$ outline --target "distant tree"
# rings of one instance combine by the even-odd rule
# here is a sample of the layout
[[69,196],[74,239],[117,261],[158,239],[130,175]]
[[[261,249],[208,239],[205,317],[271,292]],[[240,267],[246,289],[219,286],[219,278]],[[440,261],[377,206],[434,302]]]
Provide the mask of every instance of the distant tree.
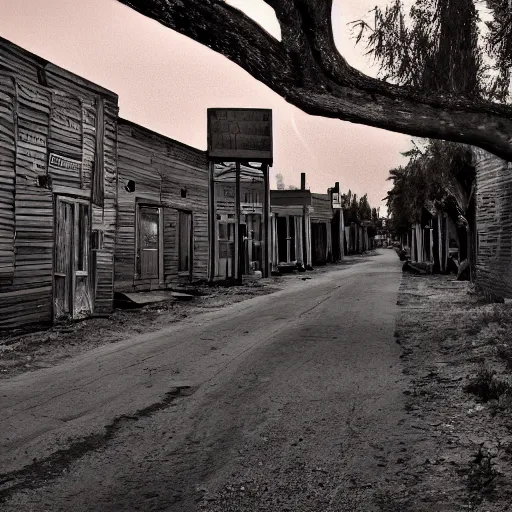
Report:
[[474,236],[475,198],[476,174],[471,150],[468,146],[440,141],[430,141],[423,151],[417,147],[404,154],[410,158],[407,165],[390,170],[389,180],[393,181],[393,186],[386,199],[390,220],[390,228],[399,234],[405,234],[414,223],[421,222],[423,210],[430,205],[447,213],[458,227],[462,259],[468,257],[474,266],[475,243]]
[[[491,100],[503,103],[509,98],[512,57],[512,2],[508,0],[487,0],[487,6],[493,11],[493,20],[490,24],[485,46],[480,44],[480,21],[474,0],[416,0],[408,11],[401,0],[393,0],[383,9],[375,6],[373,27],[361,20],[353,24],[360,29],[355,42],[365,41],[369,53],[380,65],[380,72],[384,80],[389,79],[401,85],[435,93],[471,98],[475,101]],[[472,227],[474,212],[474,195],[475,171],[471,163],[471,151],[468,146],[431,139],[424,154],[416,146],[408,155],[411,159],[407,165],[390,171],[394,186],[388,195],[388,207],[392,213],[392,227],[399,232],[405,232],[412,222],[419,222],[424,205],[430,202],[447,212],[460,228],[459,238],[464,253],[474,262],[476,250]],[[493,58],[495,63],[493,67],[489,65]]]
[[282,174],[281,173],[277,173],[276,176],[277,190],[284,190],[285,188],[284,178]]
[[368,200],[367,194],[365,194],[359,199],[358,210],[359,219],[368,221],[371,220],[372,216],[372,210]]

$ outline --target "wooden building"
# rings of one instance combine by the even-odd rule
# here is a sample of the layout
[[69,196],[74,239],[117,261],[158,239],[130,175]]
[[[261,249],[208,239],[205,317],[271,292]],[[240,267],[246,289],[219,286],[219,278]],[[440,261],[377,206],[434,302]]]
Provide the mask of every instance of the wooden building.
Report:
[[310,216],[311,222],[311,239],[312,265],[322,265],[332,261],[332,234],[331,223],[333,216],[332,204],[330,194],[324,194],[312,193],[312,211]]
[[241,282],[244,276],[269,277],[271,264],[269,167],[273,164],[273,129],[271,109],[238,108],[208,108],[207,113],[207,153],[209,164],[209,206],[210,220],[209,225],[210,247],[210,279]]
[[118,99],[115,94],[56,66],[20,48],[4,39],[0,39],[0,311],[0,329],[38,323],[48,323],[64,318],[79,318],[94,314],[105,314],[111,312],[113,291],[113,261],[116,213],[116,164]]
[[[211,229],[213,236],[211,241],[213,260],[211,264],[211,280],[230,280],[236,278],[236,268],[238,264],[242,276],[250,276],[261,272],[262,276],[269,271],[266,266],[268,246],[265,242],[266,233],[264,212],[267,201],[268,185],[263,172],[269,172],[257,166],[240,165],[239,174],[240,205],[239,216],[239,232],[236,234],[236,190],[237,172],[235,163],[212,163],[213,176],[212,189],[212,202],[211,213],[213,224]],[[238,246],[238,263],[236,260]]]
[[115,290],[121,292],[163,289],[179,284],[208,279],[208,163],[206,153],[158,134],[128,121],[119,118],[118,125],[118,224],[115,251]]
[[477,241],[476,283],[479,288],[492,298],[512,298],[512,164],[478,148],[473,148],[476,167],[477,194],[476,219]]
[[272,265],[274,270],[280,266],[301,264],[306,268],[310,268],[315,265],[323,265],[329,262],[337,262],[341,260],[346,252],[345,243],[345,223],[340,199],[338,182],[326,195],[313,193],[305,188],[306,179],[305,173],[301,173],[301,189],[289,190],[271,190],[272,234]]
[[279,266],[286,265],[301,264],[306,268],[312,266],[311,235],[311,211],[312,195],[309,190],[302,189],[298,190],[271,190],[270,195],[272,226],[272,270],[277,270]]

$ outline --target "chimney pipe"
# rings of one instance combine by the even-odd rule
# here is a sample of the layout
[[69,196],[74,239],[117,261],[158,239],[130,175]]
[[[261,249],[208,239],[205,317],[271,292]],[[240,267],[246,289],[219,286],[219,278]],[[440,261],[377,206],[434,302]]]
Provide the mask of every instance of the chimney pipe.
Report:
[[306,190],[306,175],[305,173],[301,173],[301,190]]

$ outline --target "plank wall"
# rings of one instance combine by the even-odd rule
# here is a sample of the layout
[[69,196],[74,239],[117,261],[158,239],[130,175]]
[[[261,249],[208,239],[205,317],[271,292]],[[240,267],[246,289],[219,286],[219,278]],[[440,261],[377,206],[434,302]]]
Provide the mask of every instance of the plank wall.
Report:
[[[96,139],[96,110],[98,99],[104,94],[108,105],[107,133],[104,143],[106,160],[105,191],[108,201],[96,213],[93,228],[104,231],[105,249],[110,251],[110,261],[95,278],[105,280],[105,275],[110,276],[110,287],[101,284],[97,302],[99,308],[109,312],[112,307],[113,291],[112,287],[114,238],[116,209],[116,136],[117,96],[53,65],[0,37],[0,310],[0,329],[24,326],[30,324],[51,322],[53,317],[54,202],[53,187],[60,187],[89,190],[95,157]],[[66,172],[48,164],[50,153],[80,161],[81,170]]]
[[333,215],[333,211],[329,194],[322,194],[312,193],[311,196],[312,211],[310,215],[310,219],[311,223],[326,223],[326,234],[327,238],[326,243],[326,261],[329,261],[332,256],[332,237],[331,222]]
[[482,150],[474,148],[477,174],[477,210],[476,214],[477,232],[477,247],[476,284],[490,296],[498,298],[512,298],[512,166],[504,160]]
[[[178,272],[178,210],[192,211],[193,251],[192,280],[206,280],[208,276],[208,165],[206,153],[158,134],[125,120],[119,120],[118,131],[118,227],[115,256],[115,290],[121,291],[145,290],[172,286],[190,278]],[[160,284],[158,280],[144,281],[136,276],[135,234],[136,203],[153,204],[163,207],[164,241],[164,285]],[[126,185],[131,180],[135,181],[135,192],[126,191]],[[186,197],[182,197],[182,190],[186,191]]]

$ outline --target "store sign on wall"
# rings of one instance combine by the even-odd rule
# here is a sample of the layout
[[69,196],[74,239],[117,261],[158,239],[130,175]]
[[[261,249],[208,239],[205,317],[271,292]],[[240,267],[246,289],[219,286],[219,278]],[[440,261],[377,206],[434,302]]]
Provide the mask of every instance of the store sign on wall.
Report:
[[49,166],[50,166],[56,169],[60,169],[75,172],[80,172],[82,163],[80,161],[61,156],[51,153],[49,157]]
[[208,110],[208,158],[215,161],[238,161],[236,160],[272,163],[273,157],[272,128],[272,109],[219,109],[213,108]]
[[332,193],[332,208],[335,209],[342,209],[342,206],[341,197],[340,193]]

